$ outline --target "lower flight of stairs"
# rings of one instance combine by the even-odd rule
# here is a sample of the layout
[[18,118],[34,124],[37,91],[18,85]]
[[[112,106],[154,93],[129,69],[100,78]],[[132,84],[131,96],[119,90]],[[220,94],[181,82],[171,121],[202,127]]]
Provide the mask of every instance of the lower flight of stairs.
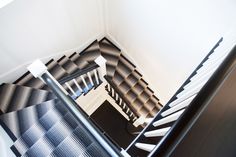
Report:
[[13,131],[11,136],[15,138],[14,143],[11,147],[16,156],[34,157],[57,156],[57,157],[72,156],[109,156],[103,149],[91,136],[83,125],[77,121],[74,117],[67,109],[63,103],[56,99],[43,103],[39,105],[35,105],[27,108],[23,110],[12,112],[1,118],[1,120],[8,123],[9,118],[12,119],[15,117],[18,117],[18,123],[11,124],[8,128],[15,128],[18,126],[14,133]]

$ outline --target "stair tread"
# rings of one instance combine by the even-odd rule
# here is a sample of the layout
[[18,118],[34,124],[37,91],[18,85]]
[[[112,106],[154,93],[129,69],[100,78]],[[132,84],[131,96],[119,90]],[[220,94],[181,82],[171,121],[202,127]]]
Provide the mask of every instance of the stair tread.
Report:
[[78,67],[80,69],[82,69],[89,65],[89,63],[88,63],[83,55],[79,55],[78,53],[77,53],[72,56],[68,58],[73,61]]
[[186,109],[183,109],[175,113],[165,117],[154,122],[153,125],[154,126],[156,127],[167,123],[172,122],[178,119],[185,110]]
[[[91,155],[108,157],[108,156],[98,144],[96,141],[94,141],[87,131],[84,128],[72,115],[64,106],[65,105],[55,104],[54,107],[38,120],[37,124],[34,125],[29,129],[16,141],[12,147],[18,151],[20,155],[27,156],[49,156],[47,155],[54,156],[62,155],[65,156],[79,156],[82,154],[90,156]],[[57,108],[61,108],[58,110]]]
[[136,147],[145,151],[150,152],[153,150],[156,145],[152,144],[142,143],[136,143],[135,145]]
[[69,75],[70,74],[78,70],[79,69],[77,65],[67,57],[65,55],[62,57],[57,61],[59,65],[63,67],[66,71]]
[[42,115],[46,114],[49,109],[53,107],[53,103],[54,104],[59,102],[55,99],[51,99],[51,100],[46,101],[39,104],[34,104],[36,105],[28,107],[20,110],[4,114],[0,116],[0,119],[11,132],[6,132],[10,135],[11,133],[17,138],[18,138],[35,123],[36,123],[38,118],[44,116]]
[[99,44],[97,40],[96,40],[86,48],[81,52],[80,51],[80,55],[84,57],[84,59],[88,62],[92,62],[98,57],[101,55]]
[[169,131],[171,127],[165,127],[167,128],[163,128],[150,131],[145,132],[144,135],[147,137],[152,137],[163,136]]
[[56,98],[56,96],[52,93],[48,91],[39,89],[32,88],[30,87],[22,86],[14,84],[3,84],[0,88],[0,97],[1,111],[4,113],[10,112],[14,111],[19,110],[26,107],[38,104],[45,101]]

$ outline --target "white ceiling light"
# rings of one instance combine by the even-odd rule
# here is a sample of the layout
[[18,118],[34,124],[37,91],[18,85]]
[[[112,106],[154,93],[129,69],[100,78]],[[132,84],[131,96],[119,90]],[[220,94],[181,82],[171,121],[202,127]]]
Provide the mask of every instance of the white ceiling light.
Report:
[[1,8],[12,2],[14,0],[0,0],[0,8]]

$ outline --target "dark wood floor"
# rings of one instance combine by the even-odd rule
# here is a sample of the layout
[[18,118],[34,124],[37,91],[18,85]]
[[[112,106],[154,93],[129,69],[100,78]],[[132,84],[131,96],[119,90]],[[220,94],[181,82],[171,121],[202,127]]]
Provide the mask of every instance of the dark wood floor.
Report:
[[136,136],[131,134],[134,132],[141,131],[139,130],[143,128],[136,128],[125,119],[108,101],[105,101],[91,116],[91,117],[103,131],[104,131],[121,147],[125,149],[132,141],[135,137]]

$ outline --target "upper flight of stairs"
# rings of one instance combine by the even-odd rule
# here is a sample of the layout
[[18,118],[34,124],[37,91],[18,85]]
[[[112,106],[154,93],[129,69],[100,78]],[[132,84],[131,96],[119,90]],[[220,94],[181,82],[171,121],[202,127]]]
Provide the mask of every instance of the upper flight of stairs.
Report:
[[[161,110],[155,117],[151,123],[143,130],[129,146],[126,150],[129,154],[136,156],[160,156],[161,152],[165,149],[167,153],[167,148],[161,147],[164,142],[167,146],[167,142],[165,141],[169,134],[176,132],[180,131],[176,126],[183,116],[187,114],[185,111],[189,111],[191,106],[193,110],[198,108],[193,106],[195,102],[198,107],[201,103],[202,99],[199,95],[204,92],[207,93],[206,88],[212,82],[217,80],[222,74],[220,74],[219,70],[223,65],[221,64],[232,63],[232,65],[235,61],[235,53],[236,49],[235,44],[236,42],[234,36],[223,39],[222,37],[216,45],[204,59],[196,69],[185,82],[176,93],[170,100]],[[214,89],[214,85],[208,88],[210,89]],[[169,140],[170,142],[174,139],[170,137]],[[178,126],[181,126],[180,122]],[[191,114],[193,115],[193,111]]]
[[[62,82],[64,78],[69,77],[76,72],[83,70],[94,64],[94,60],[101,54],[107,61],[106,64],[107,74],[106,78],[114,84],[121,94],[122,99],[126,99],[129,107],[133,109],[135,115],[151,118],[159,111],[162,106],[157,97],[155,96],[153,91],[149,88],[147,83],[143,80],[142,75],[137,71],[136,66],[131,63],[121,52],[119,48],[105,38],[98,42],[97,40],[92,43],[80,53],[74,53],[69,56],[64,55],[58,60],[51,59],[47,64],[48,70],[54,78]],[[27,72],[12,84],[3,84],[0,89],[0,109],[1,113],[5,113],[18,110],[50,99],[50,95],[53,95],[45,84],[40,79],[34,78],[31,73]],[[71,96],[75,99],[84,93],[87,93],[93,86],[97,86],[101,83],[100,79],[98,82],[96,76],[98,71],[94,70],[88,74],[75,78],[63,83],[63,86]],[[15,106],[13,98],[19,97],[21,103]],[[34,93],[37,95],[42,95],[41,98],[34,98]]]

